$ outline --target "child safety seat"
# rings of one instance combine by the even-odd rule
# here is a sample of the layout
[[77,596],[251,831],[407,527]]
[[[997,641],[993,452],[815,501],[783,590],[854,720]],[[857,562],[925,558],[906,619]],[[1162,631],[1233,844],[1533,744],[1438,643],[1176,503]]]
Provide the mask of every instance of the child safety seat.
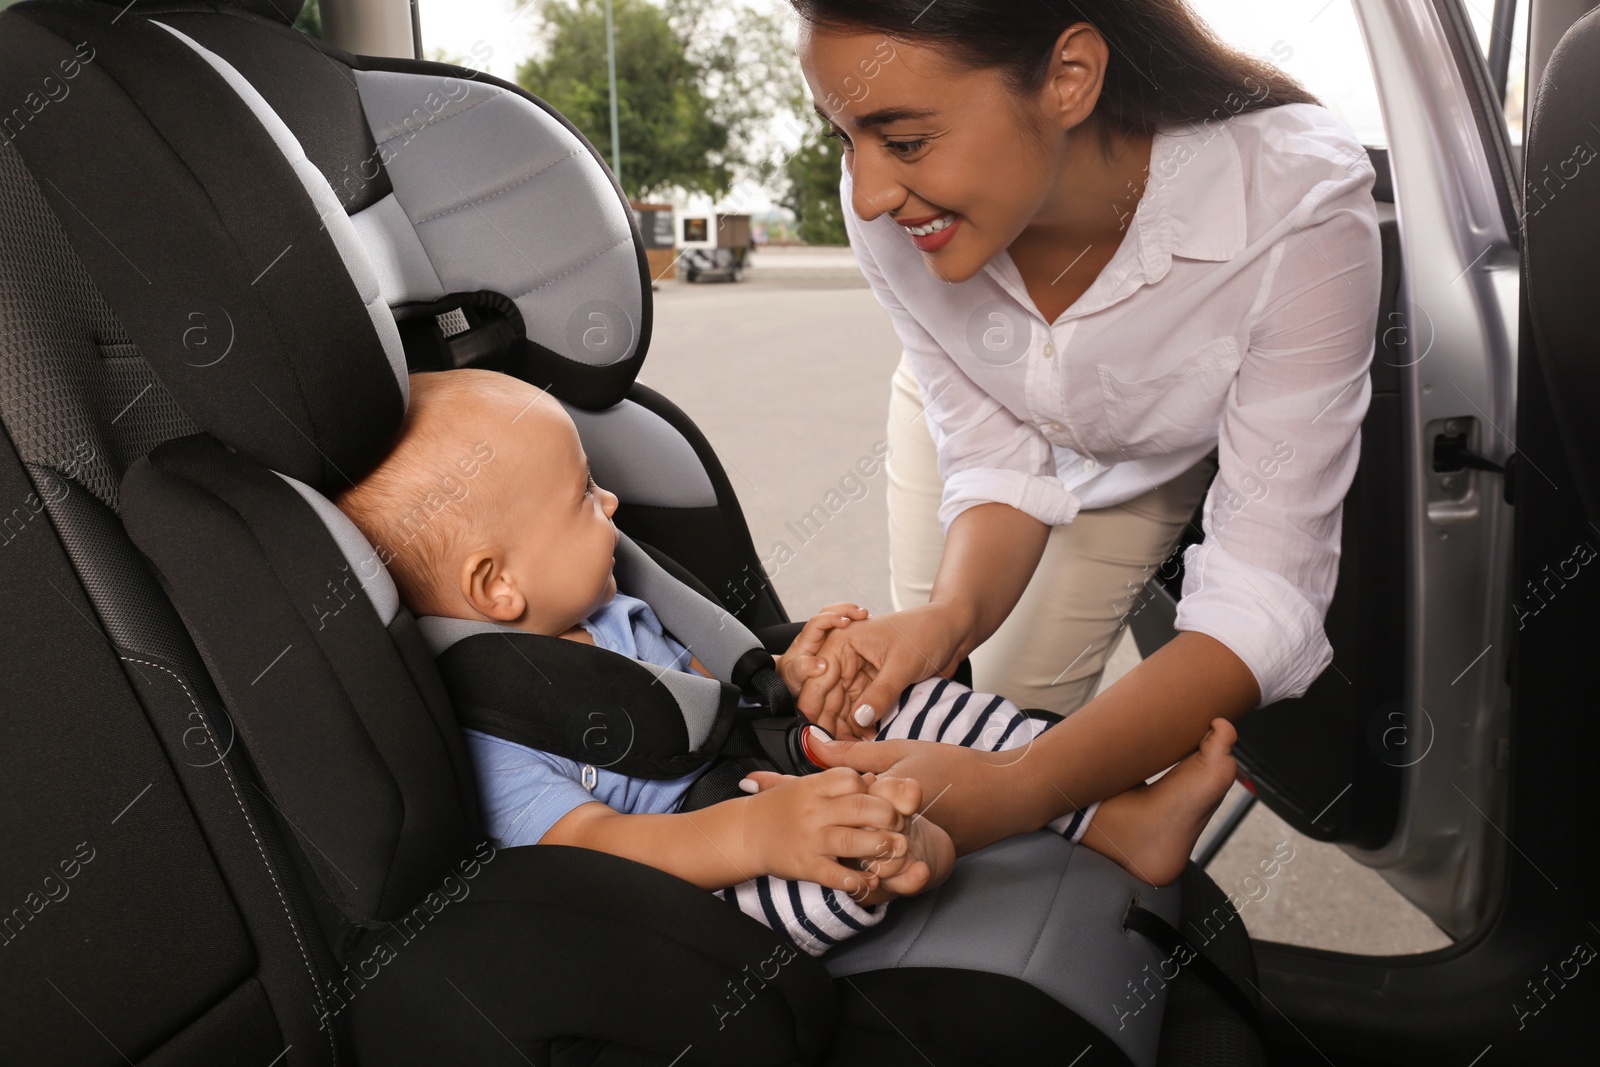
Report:
[[618,589],[650,604],[666,630],[694,651],[712,677],[662,668],[600,648],[530,633],[504,624],[443,617],[419,617],[418,626],[439,667],[460,724],[592,767],[646,779],[677,779],[711,764],[689,789],[679,810],[696,810],[742,794],[737,783],[752,769],[804,776],[821,769],[807,756],[800,733],[807,721],[798,715],[769,654],[755,636],[713,599],[675,577],[624,534],[617,545],[615,573]]
[[[29,0],[0,13],[0,99],[25,102],[0,139],[0,227],[0,287],[21,342],[0,347],[0,407],[9,440],[173,768],[164,795],[189,821],[139,858],[154,879],[170,864],[210,886],[208,929],[229,931],[225,972],[191,963],[207,982],[130,982],[74,1008],[112,1021],[119,1056],[150,1063],[573,1064],[1009,1063],[1178,1064],[1225,1049],[1230,1063],[1259,1061],[1249,944],[1219,891],[1192,865],[1179,884],[1152,891],[1106,859],[1042,831],[966,856],[941,890],[896,903],[887,921],[819,961],[791,952],[773,933],[688,883],[611,855],[554,846],[500,849],[484,839],[459,720],[424,633],[373,560],[375,550],[327,499],[375,466],[394,440],[406,407],[408,367],[491,366],[550,390],[572,410],[596,477],[623,500],[616,519],[646,555],[712,593],[740,626],[700,655],[726,679],[786,615],[764,578],[728,481],[703,438],[670,402],[633,383],[651,338],[650,281],[636,221],[597,152],[566,121],[524,90],[461,67],[350,55],[292,31],[293,3],[119,3]],[[22,1032],[16,1049],[33,1062],[58,1060],[58,1036]],[[27,303],[28,285],[48,285],[55,299]],[[701,692],[677,701],[685,729]],[[158,959],[168,947],[151,937],[140,951]],[[75,939],[55,959],[84,956]]]

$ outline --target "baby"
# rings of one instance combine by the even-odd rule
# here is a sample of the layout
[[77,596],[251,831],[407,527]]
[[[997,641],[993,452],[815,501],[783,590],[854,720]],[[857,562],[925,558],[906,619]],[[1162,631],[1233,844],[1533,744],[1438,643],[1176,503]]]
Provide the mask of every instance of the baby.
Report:
[[[381,465],[336,500],[378,550],[412,613],[500,623],[530,632],[595,645],[666,668],[709,673],[663,626],[648,604],[618,592],[614,575],[616,497],[594,483],[574,422],[554,399],[534,386],[494,371],[456,370],[411,375],[411,399],[400,439]],[[742,785],[753,794],[687,813],[677,809],[702,770],[664,782],[629,777],[466,729],[490,834],[502,845],[562,844],[600,850],[656,867],[712,891],[814,955],[881,920],[889,899],[933,888],[948,878],[956,857],[950,837],[926,816],[919,782],[837,768],[802,777],[757,773]],[[1050,828],[1101,852],[1153,885],[1174,879],[1234,775],[1232,726],[1218,718],[1198,751],[1154,783],[1056,820]],[[881,722],[876,738],[921,737],[996,751],[1025,746],[1048,725],[1005,701],[936,677],[907,689],[897,710]],[[818,655],[827,631],[866,617],[865,610],[843,603],[814,616],[775,667],[793,694],[808,680],[830,686],[838,667]],[[443,485],[463,488],[452,467],[473,472],[464,492],[440,494]]]

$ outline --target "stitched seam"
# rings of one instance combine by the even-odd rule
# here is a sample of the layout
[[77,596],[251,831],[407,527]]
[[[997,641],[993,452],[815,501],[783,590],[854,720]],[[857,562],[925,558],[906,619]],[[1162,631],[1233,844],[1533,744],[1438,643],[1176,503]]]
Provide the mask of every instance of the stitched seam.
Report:
[[[327,1015],[327,1009],[316,975],[295,919],[262,844],[248,810],[242,799],[227,761],[224,757],[219,760],[240,809],[280,901],[311,981],[318,1008]],[[218,742],[208,718],[184,680],[175,672],[161,664],[135,657],[124,655],[119,652],[119,658],[131,663],[141,663],[165,672],[176,681],[200,718],[212,745],[219,751]],[[337,1046],[331,1025],[328,1029],[332,1060],[338,1062]]]
[[932,919],[939,902],[936,897],[932,905],[927,909],[922,922],[915,934],[911,937],[901,952],[897,954],[893,966],[897,968],[903,966],[906,958],[913,949],[917,948],[923,935]]
[[548,170],[559,164],[582,154],[581,150],[570,152],[535,171],[518,181],[488,194],[476,200],[472,200],[421,219],[412,225],[417,226],[452,213],[487,202],[523,186]]
[[432,118],[417,126],[407,126],[402,121],[401,128],[377,143],[385,146],[391,141],[407,135],[414,136],[428,127],[465,113],[482,104],[499,98],[499,93],[491,93],[484,98],[456,111]]
[[[1021,975],[1027,975],[1042,939],[1042,934],[1058,907],[1063,890],[1062,884],[1058,884],[1057,892],[1053,896],[1048,910],[1040,922],[1033,938],[1033,946],[1030,950],[1022,968]],[[1067,869],[1070,865],[1076,853],[1076,847],[1069,852],[1066,865],[1062,868],[1061,879],[1064,884]]]
[[579,269],[613,249],[632,242],[632,234],[601,250],[565,271],[524,292],[510,299],[518,300],[544,288]]

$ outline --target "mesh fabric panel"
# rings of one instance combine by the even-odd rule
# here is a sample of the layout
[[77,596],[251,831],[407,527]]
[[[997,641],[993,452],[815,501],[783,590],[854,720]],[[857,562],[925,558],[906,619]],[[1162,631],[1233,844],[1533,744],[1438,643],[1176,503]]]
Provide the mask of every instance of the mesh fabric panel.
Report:
[[[0,143],[0,414],[25,462],[47,467],[71,477],[113,510],[122,474],[132,462],[163,441],[197,431],[155,377],[99,293],[14,146]],[[173,343],[182,343],[184,332],[195,323],[173,323]]]

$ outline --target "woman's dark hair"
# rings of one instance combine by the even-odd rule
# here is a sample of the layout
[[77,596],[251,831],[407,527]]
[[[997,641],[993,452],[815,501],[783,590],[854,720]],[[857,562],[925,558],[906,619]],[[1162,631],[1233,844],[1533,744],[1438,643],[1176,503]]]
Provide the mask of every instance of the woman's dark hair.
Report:
[[878,33],[894,40],[937,48],[961,67],[997,70],[1016,94],[1029,97],[1043,88],[1060,34],[1073,24],[1090,23],[1108,43],[1109,55],[1096,111],[1102,146],[1109,152],[1113,133],[1148,135],[1165,126],[1225,119],[1239,113],[1293,103],[1321,103],[1274,64],[1250,56],[1225,43],[1181,0],[934,0],[788,0],[802,20],[822,28],[845,32]]

